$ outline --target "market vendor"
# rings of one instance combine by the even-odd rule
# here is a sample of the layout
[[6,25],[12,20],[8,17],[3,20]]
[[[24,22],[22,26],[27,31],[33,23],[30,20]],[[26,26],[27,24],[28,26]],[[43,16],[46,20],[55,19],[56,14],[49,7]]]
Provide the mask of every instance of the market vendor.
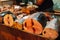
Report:
[[38,7],[38,9],[36,10],[41,11],[53,11],[53,1],[51,0],[37,0],[36,4]]
[[[34,0],[36,5],[38,6],[37,11],[53,11],[53,1],[51,0]],[[22,3],[22,0],[16,0],[16,4],[20,5],[19,4],[21,1]],[[26,1],[24,0],[23,0],[24,2]],[[34,2],[33,1],[33,3],[34,3]]]

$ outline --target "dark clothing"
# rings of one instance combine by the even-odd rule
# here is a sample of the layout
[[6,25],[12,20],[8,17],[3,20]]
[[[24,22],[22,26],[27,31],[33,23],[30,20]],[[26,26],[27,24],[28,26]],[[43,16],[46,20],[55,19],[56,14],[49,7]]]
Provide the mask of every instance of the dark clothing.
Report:
[[22,0],[16,0],[16,4],[19,5],[21,4],[19,3],[23,1]]
[[20,5],[20,2],[22,2],[26,4],[28,3],[28,0],[16,0],[16,4],[19,5]]
[[53,1],[51,0],[44,0],[44,1],[41,5],[37,5],[38,7],[37,11],[53,11]]

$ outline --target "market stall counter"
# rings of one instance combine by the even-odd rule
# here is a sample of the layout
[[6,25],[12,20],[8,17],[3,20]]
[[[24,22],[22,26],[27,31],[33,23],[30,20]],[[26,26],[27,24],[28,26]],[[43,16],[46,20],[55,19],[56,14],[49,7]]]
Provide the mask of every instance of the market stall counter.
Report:
[[40,36],[34,35],[29,33],[23,32],[23,31],[12,28],[8,27],[4,25],[1,25],[0,23],[0,40],[49,40],[45,38]]

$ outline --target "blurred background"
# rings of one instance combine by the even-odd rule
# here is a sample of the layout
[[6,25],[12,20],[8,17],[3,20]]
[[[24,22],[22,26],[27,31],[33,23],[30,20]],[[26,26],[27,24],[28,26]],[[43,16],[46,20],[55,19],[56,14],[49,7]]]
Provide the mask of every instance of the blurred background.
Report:
[[53,0],[54,4],[54,10],[60,10],[60,0]]
[[[54,6],[54,10],[60,10],[60,0],[53,0]],[[11,2],[15,0],[0,0],[0,6],[2,3],[1,1],[5,1],[4,4],[6,3],[7,4],[12,4],[14,2]],[[27,0],[22,0],[22,2],[26,2],[30,1],[34,2],[34,0],[29,0],[25,1]],[[8,1],[10,2],[5,2]]]

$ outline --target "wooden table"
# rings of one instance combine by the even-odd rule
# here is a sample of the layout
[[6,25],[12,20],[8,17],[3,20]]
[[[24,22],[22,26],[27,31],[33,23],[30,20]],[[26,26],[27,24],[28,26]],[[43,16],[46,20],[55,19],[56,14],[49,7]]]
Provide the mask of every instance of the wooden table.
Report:
[[5,26],[0,24],[0,40],[48,40],[48,39],[35,35],[24,32],[16,29]]

